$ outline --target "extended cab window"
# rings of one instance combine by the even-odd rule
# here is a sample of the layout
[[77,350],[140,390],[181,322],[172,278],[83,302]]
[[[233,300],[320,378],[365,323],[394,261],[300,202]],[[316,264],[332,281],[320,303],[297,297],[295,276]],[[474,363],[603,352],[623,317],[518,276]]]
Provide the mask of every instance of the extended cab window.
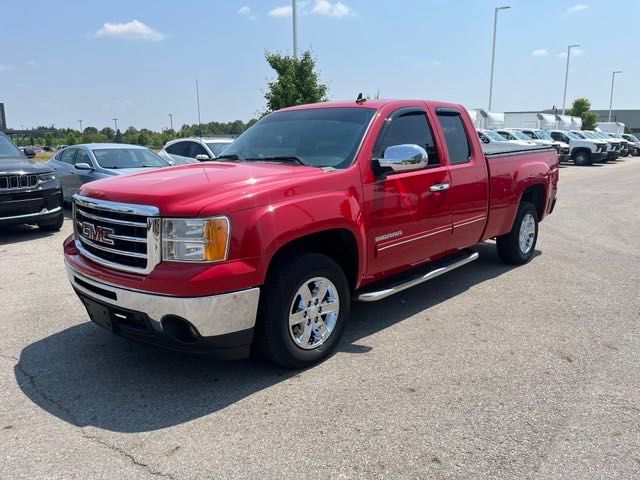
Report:
[[470,147],[466,132],[462,123],[462,120],[459,114],[447,112],[445,113],[438,113],[438,118],[445,137],[450,164],[453,165],[466,163],[470,161]]
[[432,132],[427,120],[425,112],[416,110],[395,117],[391,117],[387,126],[383,131],[375,149],[374,156],[378,156],[382,158],[386,148],[397,145],[410,144],[419,145],[425,149],[429,157],[428,166],[438,165],[437,150],[433,138]]

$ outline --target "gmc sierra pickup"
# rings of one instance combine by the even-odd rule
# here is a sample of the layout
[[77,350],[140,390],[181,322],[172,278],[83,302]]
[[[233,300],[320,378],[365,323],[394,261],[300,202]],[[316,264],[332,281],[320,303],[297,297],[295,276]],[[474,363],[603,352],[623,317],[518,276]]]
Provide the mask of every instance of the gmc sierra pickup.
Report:
[[69,279],[93,321],[123,337],[176,349],[235,358],[245,357],[254,347],[282,366],[302,368],[326,357],[337,345],[349,318],[351,301],[375,302],[475,260],[479,254],[470,248],[486,239],[495,239],[500,258],[509,264],[524,264],[532,258],[538,234],[538,224],[555,206],[559,170],[556,150],[545,146],[485,155],[468,113],[462,105],[433,101],[374,100],[351,102],[330,102],[289,108],[269,114],[241,135],[215,162],[183,165],[85,184],[73,202],[75,233],[63,242]]

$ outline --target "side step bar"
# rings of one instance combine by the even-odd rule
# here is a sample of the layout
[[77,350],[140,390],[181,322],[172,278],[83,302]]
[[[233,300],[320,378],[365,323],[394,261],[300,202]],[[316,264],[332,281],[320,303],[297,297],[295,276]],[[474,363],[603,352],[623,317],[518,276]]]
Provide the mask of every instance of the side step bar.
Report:
[[388,297],[392,295],[433,279],[439,276],[476,260],[479,258],[478,252],[468,249],[459,252],[448,258],[441,259],[435,262],[427,273],[422,272],[418,274],[402,280],[397,283],[387,284],[385,288],[379,290],[367,291],[363,291],[356,296],[355,300],[363,302],[374,302]]

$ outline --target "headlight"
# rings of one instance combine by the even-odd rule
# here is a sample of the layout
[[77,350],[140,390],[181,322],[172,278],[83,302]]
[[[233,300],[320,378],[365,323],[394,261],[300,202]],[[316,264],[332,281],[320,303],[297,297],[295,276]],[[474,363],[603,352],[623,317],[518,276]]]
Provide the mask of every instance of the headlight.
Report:
[[162,259],[170,261],[197,262],[210,262],[223,261],[227,259],[230,233],[230,220],[226,217],[214,217],[206,219],[178,219],[164,218],[162,225]]
[[39,179],[42,183],[50,181],[55,180],[56,176],[55,173],[51,172],[49,173],[47,173],[39,174]]

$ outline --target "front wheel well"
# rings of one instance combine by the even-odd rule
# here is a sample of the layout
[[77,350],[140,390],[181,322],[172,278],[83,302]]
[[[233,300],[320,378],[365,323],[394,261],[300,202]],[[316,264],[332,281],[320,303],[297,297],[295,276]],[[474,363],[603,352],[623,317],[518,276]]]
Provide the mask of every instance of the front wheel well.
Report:
[[535,184],[527,187],[523,193],[521,198],[521,202],[528,202],[534,205],[535,208],[538,215],[538,221],[544,216],[545,202],[546,197],[545,192],[546,194],[544,185],[540,184]]
[[267,277],[271,273],[275,266],[293,256],[300,253],[316,253],[326,255],[335,261],[343,270],[348,280],[351,289],[355,289],[358,273],[359,264],[358,257],[358,248],[354,234],[350,231],[346,229],[333,229],[311,234],[298,238],[287,243],[278,249],[271,259],[267,272]]

